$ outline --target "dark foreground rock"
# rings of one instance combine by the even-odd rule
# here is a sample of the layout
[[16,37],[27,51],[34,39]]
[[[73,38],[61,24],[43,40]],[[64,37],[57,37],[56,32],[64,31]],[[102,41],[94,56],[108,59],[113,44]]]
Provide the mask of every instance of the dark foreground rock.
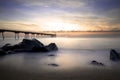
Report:
[[10,52],[10,54],[14,52],[46,52],[58,50],[58,48],[56,44],[54,43],[50,43],[50,44],[46,46],[41,42],[36,39],[23,39],[23,41],[17,44],[13,45],[9,44],[5,44],[1,49],[0,51],[0,55],[8,53],[9,54]]
[[100,66],[104,66],[104,64],[100,62],[94,60],[90,62],[92,63],[90,64]]
[[120,60],[120,52],[119,54],[116,50],[112,49],[110,51],[110,60],[115,61],[116,61]]
[[5,44],[1,49],[5,51],[13,50],[13,46],[10,44]]
[[52,64],[48,64],[49,66],[58,67],[60,65],[53,63]]
[[0,56],[3,56],[7,54],[6,52],[1,49],[0,50]]
[[46,49],[49,51],[58,50],[58,49],[55,43],[50,43],[47,47],[46,45]]
[[44,47],[44,44],[39,41],[36,39],[23,39],[23,41],[15,45],[14,46],[14,50],[18,52],[23,51],[21,52],[31,51],[35,48],[41,49],[40,48]]

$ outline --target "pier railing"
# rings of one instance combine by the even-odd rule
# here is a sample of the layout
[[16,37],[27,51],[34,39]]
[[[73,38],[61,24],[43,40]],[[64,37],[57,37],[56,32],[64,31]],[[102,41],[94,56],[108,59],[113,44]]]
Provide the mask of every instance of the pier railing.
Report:
[[7,32],[11,32],[15,33],[15,39],[19,39],[19,33],[24,33],[25,34],[25,38],[29,38],[32,37],[28,34],[34,35],[36,35],[40,36],[38,35],[46,36],[55,37],[57,35],[53,33],[42,32],[38,32],[26,31],[13,30],[1,29],[0,30],[1,35],[4,41],[5,37],[4,33]]

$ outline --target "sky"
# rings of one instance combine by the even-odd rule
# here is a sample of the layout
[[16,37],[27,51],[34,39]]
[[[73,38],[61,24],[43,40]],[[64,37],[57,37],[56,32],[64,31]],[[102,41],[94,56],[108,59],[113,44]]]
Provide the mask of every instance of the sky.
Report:
[[120,0],[0,0],[0,29],[8,29],[19,30],[38,31],[79,31],[116,31],[120,30]]

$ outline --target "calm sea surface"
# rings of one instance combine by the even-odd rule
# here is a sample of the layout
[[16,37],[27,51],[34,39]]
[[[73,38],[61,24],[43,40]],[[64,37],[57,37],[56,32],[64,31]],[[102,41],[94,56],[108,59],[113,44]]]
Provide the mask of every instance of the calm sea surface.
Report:
[[[48,45],[50,43],[56,43],[57,45],[60,49],[96,49],[94,50],[99,49],[112,49],[110,48],[119,49],[120,47],[120,37],[114,38],[104,38],[106,37],[102,38],[76,38],[62,37],[57,37],[55,38],[37,38],[37,39],[46,45]],[[13,38],[7,38],[4,40],[0,39],[0,46],[2,46],[7,43],[15,44],[21,42],[22,40],[22,38],[18,40],[16,40]]]
[[[50,43],[56,43],[59,49],[58,51],[46,53],[22,53],[9,55],[0,58],[0,66],[16,70],[21,71],[29,72],[32,73],[47,74],[47,75],[51,74],[51,72],[59,73],[66,72],[78,71],[78,74],[80,70],[92,69],[103,70],[120,70],[120,62],[114,62],[110,61],[109,56],[109,52],[111,48],[120,51],[120,39],[119,37],[115,38],[77,38],[59,37],[55,37],[57,38],[38,38],[38,40],[39,40],[46,45],[47,45]],[[1,46],[7,43],[15,44],[21,42],[22,40],[23,39],[17,40],[16,40],[12,38],[7,38],[4,40],[0,39],[0,46]],[[90,64],[90,62],[93,60],[98,60],[96,61],[101,62],[106,66],[95,66]],[[59,66],[54,66],[50,64],[55,64]],[[52,54],[56,56],[48,56],[51,54]],[[86,73],[86,75],[84,74],[86,77],[87,75]]]

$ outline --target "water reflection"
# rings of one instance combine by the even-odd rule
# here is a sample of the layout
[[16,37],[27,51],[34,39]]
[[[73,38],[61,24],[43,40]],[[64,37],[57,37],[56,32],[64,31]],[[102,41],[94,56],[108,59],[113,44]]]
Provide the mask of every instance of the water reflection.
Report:
[[[94,51],[84,50],[86,51],[81,50],[75,51],[77,50],[59,50],[58,52],[44,53],[22,53],[18,54],[8,55],[2,58],[0,58],[0,67],[1,65],[3,66],[7,66],[8,68],[12,67],[11,68],[25,71],[42,72],[50,71],[54,71],[58,70],[59,71],[64,70],[62,71],[66,70],[70,70],[68,71],[73,70],[78,68],[81,69],[91,67],[90,62],[90,61],[95,60],[102,62],[106,65],[106,68],[111,67],[116,67],[116,65],[111,62],[110,61],[108,57],[109,55],[108,51]],[[55,66],[54,65],[59,65],[57,67]],[[50,55],[55,55],[53,56],[48,56]],[[50,64],[55,64],[53,65],[49,65]]]

